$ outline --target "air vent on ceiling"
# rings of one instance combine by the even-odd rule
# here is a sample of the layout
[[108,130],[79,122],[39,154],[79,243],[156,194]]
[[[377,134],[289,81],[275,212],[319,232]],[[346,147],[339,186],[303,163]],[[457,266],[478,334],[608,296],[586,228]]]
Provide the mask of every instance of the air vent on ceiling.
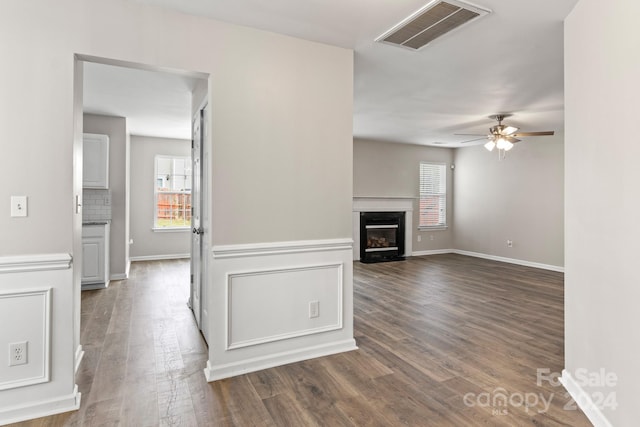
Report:
[[431,2],[377,38],[376,41],[414,50],[418,50],[439,37],[461,26],[489,13],[489,10],[482,9],[457,0],[451,0],[443,1],[437,0]]

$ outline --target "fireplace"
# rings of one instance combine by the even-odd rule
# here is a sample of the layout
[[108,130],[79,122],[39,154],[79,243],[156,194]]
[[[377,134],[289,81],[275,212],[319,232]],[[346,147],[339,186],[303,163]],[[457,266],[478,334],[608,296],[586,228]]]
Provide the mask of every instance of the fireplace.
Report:
[[367,263],[404,260],[405,250],[405,212],[360,212],[360,262]]

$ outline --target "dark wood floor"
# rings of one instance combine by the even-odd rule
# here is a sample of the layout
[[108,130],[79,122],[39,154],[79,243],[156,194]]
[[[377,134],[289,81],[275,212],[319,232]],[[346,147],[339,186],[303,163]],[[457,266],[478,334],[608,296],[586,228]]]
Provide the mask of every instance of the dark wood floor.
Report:
[[22,426],[355,426],[519,426],[591,426],[584,415],[572,405],[563,388],[544,383],[537,386],[537,368],[559,373],[563,367],[563,274],[456,255],[439,255],[381,264],[354,264],[355,332],[359,350],[275,368],[207,384],[202,373],[207,357],[206,347],[185,304],[188,296],[188,261],[134,262],[130,279],[114,283],[106,290],[82,292],[82,343],[86,354],[76,380],[82,393],[81,410],[27,422]]

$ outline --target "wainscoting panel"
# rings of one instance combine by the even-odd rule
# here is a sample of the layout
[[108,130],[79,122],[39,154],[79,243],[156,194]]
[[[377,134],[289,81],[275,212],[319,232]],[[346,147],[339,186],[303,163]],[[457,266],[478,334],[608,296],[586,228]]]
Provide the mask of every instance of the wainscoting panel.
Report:
[[[353,333],[353,272],[351,239],[330,239],[317,241],[277,242],[248,245],[215,246],[212,251],[212,266],[209,277],[209,300],[203,303],[209,313],[209,360],[205,373],[209,381],[215,380],[297,361],[356,349]],[[310,309],[317,304],[317,314]]]
[[[50,314],[51,288],[36,290],[22,290],[11,292],[0,292],[0,310],[5,318],[11,319],[11,324],[21,327],[0,327],[0,343],[8,344],[0,350],[0,390],[25,386],[49,381],[50,341]],[[1,351],[9,346],[9,343],[26,342],[26,353],[19,356],[26,363],[13,366],[10,366],[10,358],[15,357],[11,352]]]
[[[74,328],[79,327],[74,320],[74,307],[75,293],[79,293],[79,283],[75,287],[73,280],[72,257],[67,253],[0,257],[0,425],[73,410],[79,408],[80,396],[74,383],[74,371],[83,351],[74,347]],[[25,363],[9,366],[9,344],[26,342]]]
[[[228,274],[227,299],[228,320],[227,349],[232,349],[339,329],[342,327],[342,287],[343,268],[342,264],[325,264],[238,273]],[[311,318],[309,312],[311,303],[318,303],[318,316]]]

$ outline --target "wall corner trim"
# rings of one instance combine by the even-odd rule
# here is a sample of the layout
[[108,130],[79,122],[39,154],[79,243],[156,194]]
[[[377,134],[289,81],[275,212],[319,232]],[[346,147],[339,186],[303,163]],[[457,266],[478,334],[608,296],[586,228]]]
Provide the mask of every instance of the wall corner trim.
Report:
[[595,427],[612,427],[612,425],[598,407],[597,403],[593,401],[592,396],[584,390],[581,386],[566,369],[563,369],[560,381],[565,388],[576,403]]
[[84,356],[84,351],[82,345],[78,345],[76,349],[75,358],[74,369],[74,373],[77,373]]
[[61,253],[57,254],[22,255],[16,256],[8,256],[0,257],[0,273],[13,273],[39,271],[62,270],[71,268],[72,256],[67,253]]

